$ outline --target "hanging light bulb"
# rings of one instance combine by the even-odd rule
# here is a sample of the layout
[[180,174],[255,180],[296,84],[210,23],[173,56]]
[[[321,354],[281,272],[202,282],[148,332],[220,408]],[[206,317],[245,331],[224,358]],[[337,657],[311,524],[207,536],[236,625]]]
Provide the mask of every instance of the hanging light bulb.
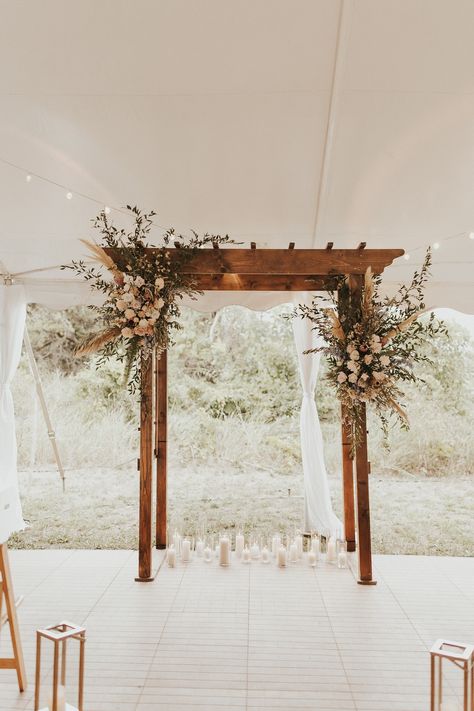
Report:
[[31,182],[32,178],[33,177],[29,174],[27,174],[26,177],[26,182],[29,182],[27,183]]
[[474,232],[470,232],[469,234],[469,238],[470,240],[474,240]]
[[104,212],[107,216],[108,215],[111,213],[111,208],[109,206],[105,206],[104,208]]
[[410,254],[408,253],[406,253],[403,255],[404,259],[408,261],[410,258]]
[[438,250],[440,248],[440,244],[439,242],[435,242],[432,244],[432,248],[435,250]]
[[67,192],[66,195],[66,199],[71,200],[73,196],[72,192]]

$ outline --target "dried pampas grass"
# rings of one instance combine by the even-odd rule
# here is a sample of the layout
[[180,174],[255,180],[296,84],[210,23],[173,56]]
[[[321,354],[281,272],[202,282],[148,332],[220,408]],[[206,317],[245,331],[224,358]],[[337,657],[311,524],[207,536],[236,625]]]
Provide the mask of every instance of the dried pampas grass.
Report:
[[424,313],[430,309],[424,309],[417,312],[396,326],[392,329],[383,337],[382,342],[384,345],[398,334],[403,332],[408,329],[409,326]]
[[112,327],[98,334],[95,334],[83,342],[76,350],[76,355],[80,356],[89,355],[98,351],[109,342],[114,340],[119,336],[121,332],[119,327]]
[[345,337],[344,330],[343,332],[342,326],[339,319],[333,309],[325,309],[326,314],[330,319],[332,323],[332,330],[335,337],[340,341],[344,341]]
[[107,268],[113,275],[117,277],[122,278],[122,274],[113,260],[105,251],[104,249],[95,243],[89,240],[81,239],[80,240],[86,247],[92,255],[94,259]]

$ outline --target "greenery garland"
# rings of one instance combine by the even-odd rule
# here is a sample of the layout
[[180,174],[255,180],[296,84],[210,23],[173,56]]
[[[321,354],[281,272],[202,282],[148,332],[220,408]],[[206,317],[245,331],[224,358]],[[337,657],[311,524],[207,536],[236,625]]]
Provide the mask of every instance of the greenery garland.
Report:
[[402,428],[408,429],[409,423],[401,401],[403,397],[402,381],[420,382],[413,365],[422,361],[430,363],[430,359],[420,351],[420,345],[426,340],[446,331],[444,324],[431,313],[427,321],[418,319],[427,310],[424,301],[424,292],[431,264],[431,254],[428,248],[421,270],[415,272],[411,284],[401,286],[394,296],[382,298],[379,293],[382,277],[376,276],[368,269],[363,280],[362,293],[355,298],[350,276],[338,282],[339,300],[334,292],[330,292],[331,305],[327,307],[327,298],[315,297],[311,305],[299,305],[293,313],[293,317],[308,318],[314,325],[313,329],[322,340],[322,345],[310,350],[305,353],[320,352],[326,356],[328,364],[327,377],[334,387],[338,398],[344,407],[345,421],[350,427],[353,449],[359,441],[362,431],[363,404],[370,404],[380,418],[383,430],[387,436],[390,415],[394,415]]
[[[101,244],[81,239],[100,266],[90,266],[82,260],[66,265],[62,269],[70,269],[90,283],[92,289],[103,293],[106,297],[102,306],[94,307],[103,322],[102,330],[84,341],[77,350],[78,356],[99,352],[98,367],[112,357],[126,362],[126,379],[133,393],[140,385],[140,365],[142,358],[148,359],[154,349],[159,354],[173,343],[173,331],[180,328],[180,300],[187,296],[195,299],[201,293],[195,286],[192,275],[183,274],[183,267],[195,254],[198,249],[215,244],[234,243],[228,236],[206,234],[202,237],[192,230],[192,237],[176,234],[174,229],[169,229],[164,233],[162,246],[156,247],[147,243],[156,212],[144,213],[135,206],[126,206],[134,221],[134,228],[130,231],[117,228],[103,210],[92,222],[101,235]],[[173,242],[176,246],[174,258],[170,259],[168,248]],[[104,266],[109,273],[108,277],[103,272]],[[106,252],[104,248],[112,249],[112,254]]]

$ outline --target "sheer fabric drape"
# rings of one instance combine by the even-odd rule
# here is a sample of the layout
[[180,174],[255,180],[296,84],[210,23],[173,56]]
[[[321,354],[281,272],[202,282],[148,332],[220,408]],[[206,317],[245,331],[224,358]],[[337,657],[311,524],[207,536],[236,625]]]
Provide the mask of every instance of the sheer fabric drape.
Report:
[[310,354],[304,355],[304,351],[316,347],[317,341],[311,326],[311,322],[307,319],[295,318],[292,323],[299,368],[300,379],[303,392],[300,417],[300,429],[302,460],[304,476],[305,504],[305,529],[325,533],[329,531],[333,536],[341,536],[343,526],[333,511],[330,494],[327,472],[324,459],[324,446],[320,423],[314,396],[320,364],[320,354]]
[[26,301],[24,288],[18,285],[6,286],[1,285],[0,290],[0,543],[4,543],[12,533],[25,527],[23,519],[18,487],[17,468],[17,450],[15,428],[15,420],[11,384],[20,359],[26,313]]

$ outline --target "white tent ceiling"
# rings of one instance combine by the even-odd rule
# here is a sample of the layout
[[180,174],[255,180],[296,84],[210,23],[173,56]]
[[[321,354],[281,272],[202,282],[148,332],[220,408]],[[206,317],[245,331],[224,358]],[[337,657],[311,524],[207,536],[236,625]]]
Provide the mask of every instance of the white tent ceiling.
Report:
[[[370,247],[402,247],[411,255],[386,272],[389,282],[407,279],[428,244],[438,242],[429,303],[473,312],[474,212],[474,2],[470,0],[81,0],[0,0],[0,259],[10,272],[22,272],[62,264],[83,253],[77,240],[89,232],[89,220],[103,204],[118,207],[129,202],[157,210],[160,225],[228,233],[235,238],[265,246],[321,247],[330,240],[338,247],[353,247],[363,240]],[[26,276],[33,297],[51,303],[68,303],[85,297],[63,283],[73,276],[53,270]]]

